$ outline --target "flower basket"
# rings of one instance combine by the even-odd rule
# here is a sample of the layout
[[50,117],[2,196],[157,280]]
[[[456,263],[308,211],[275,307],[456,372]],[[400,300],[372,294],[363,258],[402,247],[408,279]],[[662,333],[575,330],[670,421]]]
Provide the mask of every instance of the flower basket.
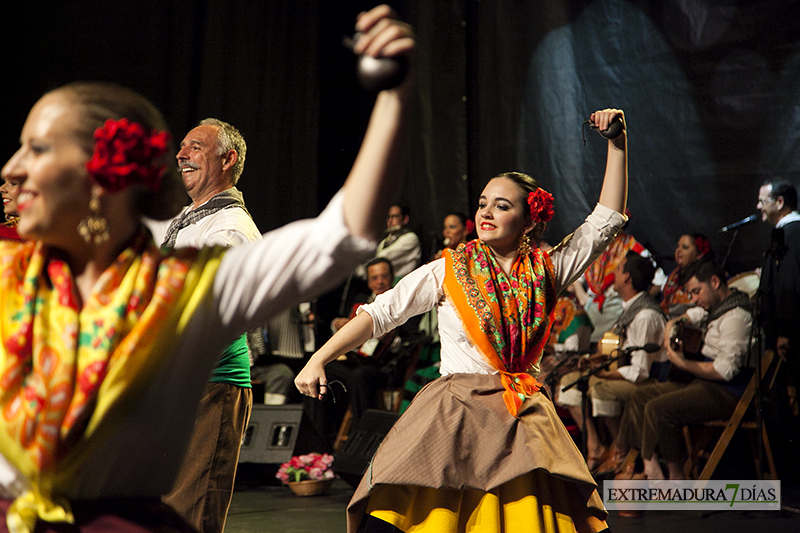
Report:
[[325,494],[329,491],[332,483],[332,479],[318,480],[312,480],[306,480],[295,482],[288,482],[287,484],[294,494],[298,496],[309,496]]
[[301,496],[306,496],[326,493],[330,488],[332,481],[335,476],[331,468],[334,457],[328,454],[312,453],[304,455],[292,457],[290,461],[281,465],[276,475],[284,484],[288,485],[295,494]]

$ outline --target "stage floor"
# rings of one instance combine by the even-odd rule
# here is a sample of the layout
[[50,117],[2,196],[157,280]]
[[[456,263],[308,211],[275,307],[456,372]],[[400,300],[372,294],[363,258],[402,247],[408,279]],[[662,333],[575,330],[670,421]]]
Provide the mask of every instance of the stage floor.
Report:
[[[295,497],[288,488],[279,486],[239,489],[235,492],[226,527],[225,533],[305,533],[344,532],[346,525],[345,509],[354,489],[343,481],[337,479],[328,495],[304,497]],[[733,511],[706,513],[695,511],[665,512],[648,512],[637,518],[620,518],[613,510],[608,522],[613,533],[677,533],[749,533],[756,531],[775,533],[795,533],[800,531],[800,514],[788,511],[772,512],[751,512]]]

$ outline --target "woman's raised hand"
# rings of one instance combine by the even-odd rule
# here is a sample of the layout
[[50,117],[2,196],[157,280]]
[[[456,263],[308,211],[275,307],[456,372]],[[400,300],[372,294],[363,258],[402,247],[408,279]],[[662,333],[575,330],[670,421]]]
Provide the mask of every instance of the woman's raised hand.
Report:
[[358,54],[378,58],[382,57],[401,58],[405,61],[408,71],[401,86],[407,86],[413,67],[413,52],[415,48],[414,32],[411,26],[397,19],[396,13],[387,5],[381,5],[358,15],[356,26],[358,38],[353,46],[353,51]]

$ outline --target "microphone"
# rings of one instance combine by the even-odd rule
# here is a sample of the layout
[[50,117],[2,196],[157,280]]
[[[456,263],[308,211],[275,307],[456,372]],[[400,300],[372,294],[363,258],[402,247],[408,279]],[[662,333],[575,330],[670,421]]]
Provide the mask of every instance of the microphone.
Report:
[[758,215],[754,214],[739,221],[726,226],[720,229],[718,233],[723,233],[740,227],[754,222],[758,219]]
[[629,354],[635,351],[639,350],[643,350],[648,353],[654,353],[659,351],[662,347],[661,345],[654,343],[648,343],[642,346],[628,347],[622,350],[625,354]]

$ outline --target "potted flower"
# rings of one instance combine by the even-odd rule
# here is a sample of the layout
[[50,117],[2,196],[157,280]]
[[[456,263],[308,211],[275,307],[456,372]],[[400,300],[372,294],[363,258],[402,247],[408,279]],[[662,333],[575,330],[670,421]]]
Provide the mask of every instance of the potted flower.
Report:
[[290,461],[282,464],[276,474],[276,478],[280,479],[285,484],[297,495],[313,495],[327,492],[335,476],[331,468],[332,463],[334,459],[332,455],[326,454],[311,453],[292,457]]

